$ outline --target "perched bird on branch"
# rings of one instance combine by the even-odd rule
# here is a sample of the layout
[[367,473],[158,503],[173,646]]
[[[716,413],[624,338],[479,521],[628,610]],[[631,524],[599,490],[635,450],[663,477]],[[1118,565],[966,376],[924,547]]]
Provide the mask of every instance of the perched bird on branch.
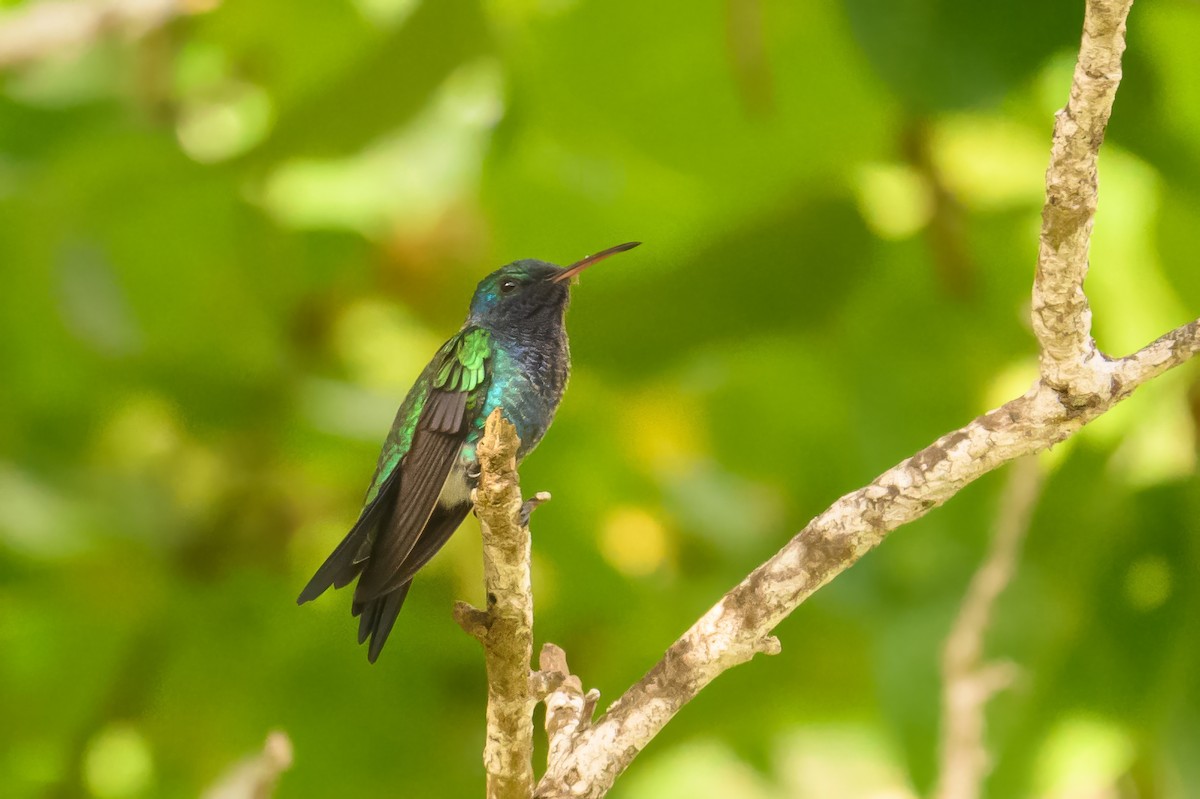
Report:
[[565,321],[572,279],[586,268],[610,256],[637,247],[636,241],[606,249],[565,268],[531,258],[507,264],[484,278],[475,291],[465,325],[439,349],[404,399],[383,448],[358,521],[313,576],[298,598],[300,605],[316,598],[330,587],[341,588],[357,578],[351,613],[359,618],[359,644],[369,639],[368,659],[374,663],[387,639],[416,574],[448,540],[471,508],[471,495],[480,473],[476,450],[488,416],[497,406],[515,427],[520,440],[518,461],[534,449],[553,420],[568,378],[570,360]]

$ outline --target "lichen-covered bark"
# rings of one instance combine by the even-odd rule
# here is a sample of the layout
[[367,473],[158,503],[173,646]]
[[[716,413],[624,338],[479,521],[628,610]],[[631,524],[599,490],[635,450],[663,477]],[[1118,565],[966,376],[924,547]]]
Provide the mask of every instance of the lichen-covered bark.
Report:
[[487,732],[483,759],[487,778],[488,799],[528,799],[533,791],[532,746],[534,699],[530,688],[531,675],[533,610],[530,571],[530,535],[520,522],[522,501],[515,460],[519,444],[515,430],[496,409],[487,420],[484,435],[477,449],[482,471],[474,502],[482,530],[487,607],[483,612],[460,603],[455,612],[459,623],[484,644],[488,681]]
[[1033,327],[1039,341],[1042,378],[1053,387],[1068,390],[1075,401],[1088,401],[1088,397],[1104,388],[1093,381],[1100,376],[1094,367],[1102,358],[1091,335],[1091,310],[1082,285],[1088,269],[1088,250],[1097,202],[1097,160],[1121,75],[1121,59],[1125,46],[1125,21],[1133,0],[1090,0],[1086,7],[1083,33],[1068,104],[1056,116],[1050,163],[1046,175],[1046,193],[1032,308]]
[[615,778],[686,702],[723,671],[750,659],[756,653],[778,651],[770,631],[809,596],[872,549],[892,530],[926,514],[981,476],[1018,457],[1043,450],[1067,438],[1154,375],[1200,349],[1200,320],[1183,328],[1166,361],[1146,353],[1162,349],[1159,341],[1132,357],[1113,362],[1122,378],[1120,388],[1103,401],[1079,406],[1064,401],[1060,392],[1039,381],[1023,396],[970,422],[883,473],[867,486],[842,497],[725,596],[671,646],[662,659],[596,723],[578,735],[573,751],[545,775],[538,787],[536,797],[602,797]]
[[540,674],[545,675],[555,675],[556,687],[547,693],[545,700],[546,709],[545,722],[548,746],[547,759],[548,771],[554,771],[565,757],[569,755],[574,744],[576,734],[591,721],[591,711],[588,700],[590,695],[584,693],[580,678],[570,673],[565,654],[562,649],[548,642],[543,648],[539,660]]
[[726,669],[750,659],[755,653],[779,651],[770,631],[811,594],[859,559],[895,528],[923,516],[976,479],[1018,457],[1041,451],[1063,440],[1128,396],[1136,387],[1200,352],[1200,319],[1174,330],[1128,358],[1112,359],[1099,352],[1091,336],[1091,313],[1083,289],[1089,241],[1096,201],[1096,161],[1119,79],[1126,17],[1132,0],[1089,0],[1083,39],[1068,107],[1058,115],[1047,182],[1047,197],[1033,297],[1033,323],[1040,347],[1041,377],[1026,394],[973,420],[880,475],[870,485],[842,497],[725,596],[669,648],[662,659],[594,724],[579,727],[569,753],[558,753],[534,794],[542,799],[604,796],[620,773],[686,702]]

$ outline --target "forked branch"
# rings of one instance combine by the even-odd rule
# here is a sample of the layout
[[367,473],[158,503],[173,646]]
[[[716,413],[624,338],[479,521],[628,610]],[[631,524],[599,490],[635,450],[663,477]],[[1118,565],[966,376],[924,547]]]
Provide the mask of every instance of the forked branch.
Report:
[[1119,80],[1126,19],[1132,0],[1089,0],[1083,38],[1068,107],[1059,115],[1055,130],[1032,308],[1041,355],[1042,376],[1025,394],[949,433],[878,477],[868,486],[842,497],[725,596],[671,646],[662,659],[594,724],[577,732],[570,754],[553,764],[539,784],[536,797],[603,797],[621,772],[686,702],[723,671],[761,652],[776,652],[779,644],[769,635],[775,626],[811,594],[862,557],[896,527],[921,517],[976,479],[1014,459],[1043,450],[1063,440],[1128,396],[1139,385],[1194,356],[1200,348],[1200,320],[1174,330],[1131,356],[1112,360],[1099,351],[1091,337],[1091,316],[1083,286],[1097,190],[1096,161]]
[[[1054,134],[1032,307],[1041,363],[1041,378],[1023,395],[945,435],[858,490],[840,498],[717,603],[667,650],[663,658],[594,722],[590,722],[594,694],[584,695],[578,679],[569,675],[561,649],[543,652],[543,670],[533,680],[548,697],[549,767],[532,795],[546,799],[605,796],[618,776],[679,709],[722,672],[761,653],[776,654],[780,645],[770,632],[803,601],[881,542],[889,531],[923,516],[978,478],[1019,457],[1029,455],[1063,441],[1157,375],[1188,360],[1200,350],[1200,320],[1178,328],[1130,356],[1113,359],[1100,352],[1091,336],[1091,312],[1082,289],[1097,193],[1096,162],[1119,80],[1126,19],[1132,0],[1089,0],[1078,62],[1067,108],[1059,113]],[[517,785],[525,785],[530,707],[529,680],[517,678],[519,661],[527,679],[530,646],[522,621],[520,647],[509,662],[513,692],[503,700],[521,724],[512,739],[493,728],[490,700],[488,743],[518,746],[519,756],[512,758]],[[502,503],[504,519],[513,519],[520,492],[509,492]],[[528,568],[514,590],[528,594]],[[489,644],[489,687],[493,687],[493,655]],[[489,756],[489,796],[493,796],[493,773]],[[557,689],[546,687],[553,674]]]

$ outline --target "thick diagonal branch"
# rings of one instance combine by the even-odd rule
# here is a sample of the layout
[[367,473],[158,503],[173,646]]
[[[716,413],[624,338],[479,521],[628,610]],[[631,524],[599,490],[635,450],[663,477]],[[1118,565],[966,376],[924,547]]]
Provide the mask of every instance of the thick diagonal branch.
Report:
[[1128,358],[1111,360],[1097,352],[1090,336],[1090,312],[1082,288],[1095,196],[1095,162],[1119,77],[1125,20],[1130,1],[1090,0],[1070,104],[1056,125],[1051,165],[1047,175],[1046,221],[1034,290],[1034,323],[1041,349],[1042,377],[1028,392],[947,435],[879,476],[870,485],[844,496],[816,518],[775,555],[728,593],[666,651],[665,656],[594,724],[577,732],[571,752],[558,760],[540,781],[536,797],[604,797],[616,778],[681,707],[724,670],[779,646],[769,633],[805,599],[872,549],[893,529],[923,516],[979,477],[1016,458],[1037,452],[1064,440],[1130,394],[1138,386],[1200,352],[1200,320],[1176,329]]
[[666,651],[665,656],[591,727],[579,733],[573,751],[542,778],[536,797],[603,797],[615,779],[682,706],[722,672],[749,659],[757,652],[775,652],[779,644],[768,635],[775,626],[812,594],[881,542],[888,532],[922,516],[983,475],[1016,458],[1043,450],[1069,437],[1156,374],[1200,351],[1200,321],[1175,332],[1169,360],[1147,359],[1146,354],[1162,348],[1158,342],[1118,363],[1125,380],[1119,394],[1106,401],[1071,410],[1064,406],[1059,392],[1039,382],[1022,396],[952,432],[876,478],[871,484],[841,498],[816,518],[775,555],[728,593]]
[[459,602],[454,613],[460,625],[484,644],[488,683],[487,732],[484,753],[488,799],[528,799],[533,790],[532,747],[534,698],[530,689],[532,649],[533,606],[530,573],[530,538],[528,529],[521,524],[522,501],[515,460],[519,442],[514,428],[496,409],[487,420],[484,435],[477,449],[482,471],[475,497],[475,507],[482,531],[487,608],[481,611]]

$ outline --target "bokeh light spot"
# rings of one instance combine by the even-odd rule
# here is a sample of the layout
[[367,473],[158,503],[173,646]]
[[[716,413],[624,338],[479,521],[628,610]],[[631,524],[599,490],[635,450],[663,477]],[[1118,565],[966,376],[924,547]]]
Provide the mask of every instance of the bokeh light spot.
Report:
[[100,731],[88,744],[84,755],[83,778],[90,793],[100,799],[119,799],[143,793],[152,784],[154,773],[153,759],[147,740],[136,728],[128,724],[113,724]]
[[1023,206],[1038,207],[1044,194],[1044,175],[1048,158],[1048,148],[1043,130],[1025,127],[1000,118],[981,115],[963,115],[946,118],[935,127],[933,156],[937,169],[951,193],[969,207],[981,210],[997,210]]
[[877,236],[884,239],[897,240],[908,238],[926,226],[932,217],[934,208],[933,193],[927,182],[918,171],[907,165],[896,163],[872,163],[864,166],[859,170],[855,186],[858,205],[865,222]]
[[1050,733],[1043,745],[1035,773],[1036,795],[1049,799],[1067,799],[1071,797],[1116,797],[1115,784],[1128,769],[1134,759],[1134,744],[1125,730],[1108,720],[1092,716],[1075,716],[1061,721]]
[[273,121],[273,107],[269,96],[260,88],[247,83],[230,81],[216,96],[185,105],[176,130],[178,141],[188,156],[202,163],[218,162],[246,152],[264,139]]
[[662,524],[646,510],[630,506],[615,507],[608,515],[601,529],[600,550],[605,559],[618,570],[630,576],[645,576],[654,572],[667,560],[671,548],[668,533]]

